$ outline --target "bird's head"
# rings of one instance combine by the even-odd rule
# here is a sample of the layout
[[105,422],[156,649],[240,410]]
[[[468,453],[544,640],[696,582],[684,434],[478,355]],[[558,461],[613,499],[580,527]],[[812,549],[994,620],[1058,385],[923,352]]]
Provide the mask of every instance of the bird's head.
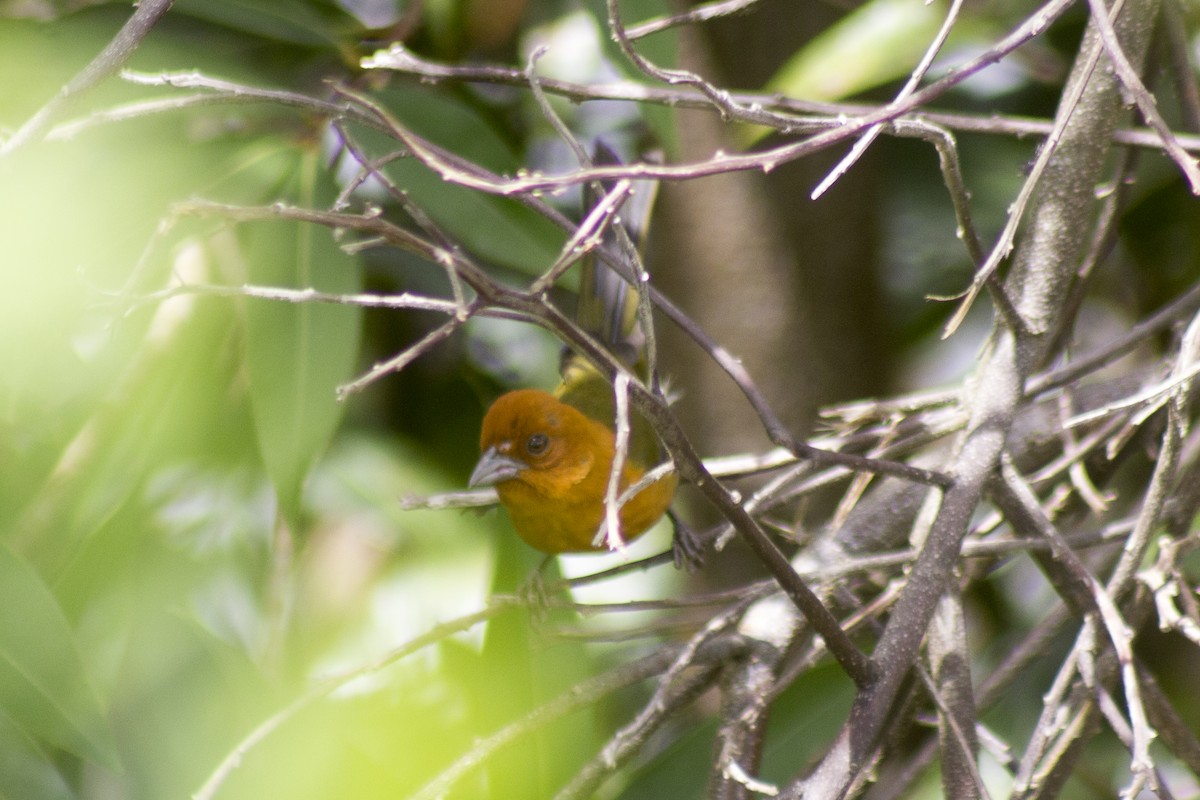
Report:
[[565,485],[577,483],[590,469],[597,455],[597,427],[603,428],[576,409],[563,403],[547,392],[531,389],[511,391],[497,399],[484,417],[480,442],[481,456],[469,480],[471,487],[497,485],[518,480],[553,495]]

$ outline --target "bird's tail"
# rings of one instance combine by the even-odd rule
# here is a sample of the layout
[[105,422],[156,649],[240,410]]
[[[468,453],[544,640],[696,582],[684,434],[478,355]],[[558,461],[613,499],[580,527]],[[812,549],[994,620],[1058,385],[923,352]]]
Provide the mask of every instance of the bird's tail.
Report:
[[[582,329],[602,342],[629,367],[639,374],[645,373],[645,334],[638,322],[638,299],[636,290],[625,277],[633,278],[640,272],[629,247],[636,251],[636,259],[640,260],[644,252],[653,204],[657,193],[657,181],[635,181],[615,220],[604,228],[601,248],[624,264],[624,276],[594,253],[584,258],[581,264],[579,293],[576,310],[576,321]],[[562,371],[565,384],[570,385],[569,371],[592,368],[583,358],[568,350],[563,353]],[[589,185],[584,192],[586,209],[594,208],[616,184],[606,185]],[[597,166],[623,163],[614,151],[602,142],[597,142],[593,160]]]

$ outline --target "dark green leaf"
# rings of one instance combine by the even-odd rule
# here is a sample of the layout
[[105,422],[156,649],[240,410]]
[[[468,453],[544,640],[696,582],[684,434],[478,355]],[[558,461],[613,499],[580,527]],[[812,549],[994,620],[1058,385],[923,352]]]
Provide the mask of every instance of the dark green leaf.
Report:
[[[525,271],[548,267],[554,261],[565,238],[564,233],[537,213],[511,199],[467,189],[448,183],[414,159],[404,159],[390,163],[384,171],[440,225],[478,256],[494,263]],[[416,86],[407,86],[389,90],[384,94],[389,109],[403,124],[459,156],[477,163],[498,174],[514,174],[520,166],[512,150],[480,111],[453,96]],[[381,153],[394,149],[394,142],[381,143]]]
[[[285,514],[295,523],[302,484],[314,461],[325,448],[344,410],[336,398],[336,388],[350,377],[358,354],[361,312],[352,306],[311,303],[294,304],[252,299],[246,305],[248,376],[259,448]],[[354,293],[360,288],[359,261],[341,250],[333,240],[332,232],[313,225],[300,225],[282,221],[254,225],[243,230],[250,282],[261,286],[307,288],[333,293]],[[311,169],[299,169],[301,182],[311,183]],[[312,201],[314,192],[308,190],[299,202]],[[315,153],[302,159],[311,167],[316,159]]]

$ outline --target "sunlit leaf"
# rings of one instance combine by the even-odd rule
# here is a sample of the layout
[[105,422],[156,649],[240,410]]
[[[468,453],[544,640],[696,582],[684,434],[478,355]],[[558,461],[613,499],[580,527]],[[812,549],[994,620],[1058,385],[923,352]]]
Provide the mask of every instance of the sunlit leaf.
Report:
[[795,54],[768,83],[768,88],[793,98],[830,101],[845,98],[910,74],[944,20],[944,3],[919,0],[871,0],[815,38]]

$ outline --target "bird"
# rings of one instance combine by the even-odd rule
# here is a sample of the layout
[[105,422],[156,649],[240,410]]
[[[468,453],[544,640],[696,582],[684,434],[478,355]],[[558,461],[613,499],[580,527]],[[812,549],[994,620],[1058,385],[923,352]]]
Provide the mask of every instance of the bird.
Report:
[[[575,352],[565,350],[560,368],[561,382],[553,392],[530,388],[512,390],[496,398],[483,417],[480,438],[481,455],[468,481],[470,487],[494,486],[518,536],[545,554],[604,552],[614,540],[610,531],[601,531],[606,519],[606,500],[616,449],[616,404],[612,385],[595,366]],[[582,329],[602,341],[632,373],[645,372],[643,336],[637,326],[636,293],[616,272],[590,256],[583,260],[576,320]],[[678,483],[678,475],[670,470],[634,495],[619,510],[619,542],[631,542],[669,513],[675,526],[675,563],[693,568],[699,556],[689,530],[669,511]],[[618,496],[665,460],[655,429],[641,413],[629,411],[630,434],[617,492]],[[638,186],[622,214],[634,240],[642,240],[654,185]],[[616,156],[603,145],[597,145],[596,163],[616,162]],[[603,240],[616,242],[609,228]]]
[[[607,423],[589,415],[570,402],[568,392],[586,395],[594,389],[611,395],[612,389],[597,372],[594,386],[564,386],[556,394],[536,389],[517,389],[500,396],[488,410],[481,428],[480,443],[482,454],[469,480],[471,487],[493,485],[519,536],[537,550],[550,554],[606,551],[605,537],[597,536],[606,517],[605,500],[616,449],[615,429],[611,418]],[[620,539],[628,543],[652,527],[669,509],[679,480],[673,471],[645,487],[619,509]],[[618,487],[618,494],[639,481],[657,462],[658,441],[637,430],[632,435]],[[631,420],[631,428],[643,428],[639,420]]]

